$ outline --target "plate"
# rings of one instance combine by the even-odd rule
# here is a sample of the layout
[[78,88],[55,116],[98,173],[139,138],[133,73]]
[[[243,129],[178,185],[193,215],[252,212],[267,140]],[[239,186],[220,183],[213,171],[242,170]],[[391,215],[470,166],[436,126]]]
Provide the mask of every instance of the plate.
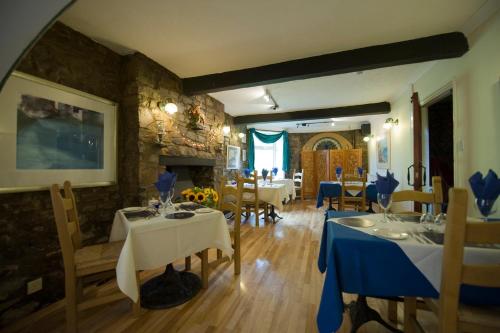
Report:
[[192,212],[175,212],[173,213],[172,213],[165,215],[165,218],[170,219],[185,219],[193,217],[196,214]]
[[213,209],[209,208],[198,208],[200,209],[196,209],[195,212],[198,213],[210,213],[214,211]]
[[388,239],[399,240],[403,240],[408,238],[408,234],[404,232],[400,232],[395,230],[382,228],[380,229],[374,229],[374,235],[375,235]]
[[345,225],[353,227],[357,227],[366,228],[371,227],[375,225],[374,221],[366,219],[366,218],[355,217],[352,217],[348,218],[341,218],[335,219],[335,222]]
[[127,213],[134,212],[141,212],[147,209],[143,207],[126,207],[128,208],[123,208],[122,211],[125,212],[129,212]]

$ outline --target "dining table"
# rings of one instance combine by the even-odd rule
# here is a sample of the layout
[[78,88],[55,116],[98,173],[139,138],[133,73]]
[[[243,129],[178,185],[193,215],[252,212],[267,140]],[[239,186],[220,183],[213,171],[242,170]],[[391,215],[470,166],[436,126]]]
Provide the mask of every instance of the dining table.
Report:
[[[164,266],[168,266],[164,274],[171,276],[175,273],[174,279],[164,277],[162,281],[151,279],[141,287],[141,305],[152,308],[162,308],[169,307],[169,303],[155,295],[155,290],[151,291],[151,287],[154,283],[156,289],[161,289],[163,281],[179,280],[179,276],[193,285],[199,285],[199,278],[192,273],[188,272],[174,273],[172,264],[176,259],[181,259],[210,248],[216,248],[221,250],[230,257],[233,252],[229,229],[223,213],[217,210],[208,208],[190,209],[192,203],[184,203],[176,206],[175,215],[162,213],[143,207],[130,207],[116,211],[112,227],[109,242],[125,240],[116,268],[117,283],[120,290],[135,303],[139,297],[139,288],[135,271],[156,269]],[[183,290],[185,301],[190,298],[186,294],[187,290]],[[179,300],[174,300],[173,304],[179,304]],[[148,300],[148,294],[152,295]]]
[[[342,191],[342,182],[336,181],[321,181],[319,187],[317,197],[317,202],[316,207],[319,208],[323,206],[324,201],[325,197],[329,199],[329,203],[328,210],[335,210],[333,207],[333,198],[340,198]],[[377,202],[377,191],[375,183],[370,183],[366,185],[366,198],[369,205],[368,212],[373,213],[372,204],[373,202]],[[348,190],[347,195],[354,196],[358,196],[362,193],[360,191]],[[349,182],[349,184],[357,185],[361,186],[363,182]]]
[[[287,201],[289,197],[289,193],[285,184],[281,184],[268,181],[259,181],[258,186],[258,200],[269,204],[271,208],[269,215],[272,219],[274,224],[277,221],[275,220],[283,218],[277,213],[275,209],[283,210],[283,203]],[[244,193],[243,195],[244,199],[249,200],[253,200],[253,193]],[[253,188],[254,184],[244,184],[244,187]],[[235,184],[229,184],[225,186],[235,186]]]
[[[321,272],[326,273],[317,318],[317,325],[320,332],[336,332],[342,324],[344,310],[349,309],[353,332],[366,321],[376,320],[393,332],[400,332],[382,320],[376,311],[367,306],[366,297],[390,298],[405,297],[423,297],[438,298],[441,280],[441,273],[444,233],[444,225],[432,225],[425,229],[418,218],[402,215],[389,215],[389,221],[384,223],[383,214],[370,214],[358,212],[346,212],[326,211],[317,266]],[[500,288],[485,288],[463,285],[461,289],[461,303],[476,305],[500,305]],[[469,245],[464,250],[464,262],[470,264],[500,264],[500,246],[480,247]],[[358,301],[346,305],[343,301],[343,293],[358,294]],[[353,218],[364,221],[364,227],[353,227]]]
[[286,190],[288,194],[288,198],[287,201],[291,199],[291,200],[295,200],[296,198],[295,184],[293,179],[285,178],[273,178],[272,180],[272,184],[281,184],[285,185]]

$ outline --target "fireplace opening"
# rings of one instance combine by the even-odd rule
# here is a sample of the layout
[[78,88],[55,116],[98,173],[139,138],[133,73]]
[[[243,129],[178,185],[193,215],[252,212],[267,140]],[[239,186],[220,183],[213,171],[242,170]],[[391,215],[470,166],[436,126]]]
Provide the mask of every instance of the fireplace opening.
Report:
[[174,200],[180,200],[182,191],[188,188],[191,188],[195,186],[200,187],[214,187],[214,172],[215,160],[183,157],[172,157],[160,156],[160,165],[164,166],[167,171],[177,173],[177,180],[174,189]]

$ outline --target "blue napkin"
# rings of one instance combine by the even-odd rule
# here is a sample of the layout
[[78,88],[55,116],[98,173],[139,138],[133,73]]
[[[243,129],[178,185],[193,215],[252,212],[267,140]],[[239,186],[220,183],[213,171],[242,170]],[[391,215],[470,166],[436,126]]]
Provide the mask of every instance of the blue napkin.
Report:
[[338,166],[340,167],[336,167],[336,174],[339,175],[337,174],[342,174],[342,167]]
[[243,172],[244,172],[244,176],[247,178],[249,178],[251,173],[250,169],[249,168],[245,168]]
[[377,181],[375,182],[377,190],[378,193],[383,194],[392,194],[396,188],[399,184],[399,182],[394,178],[394,174],[389,172],[387,169],[386,173],[386,177],[382,176],[377,173]]
[[364,171],[362,167],[357,167],[357,171],[360,178],[363,174],[363,170]]
[[276,176],[278,171],[278,168],[277,167],[273,167],[271,172],[272,172],[273,175]]
[[269,172],[267,169],[263,168],[261,172],[263,178],[265,181]]
[[164,173],[159,175],[158,181],[155,184],[155,185],[159,192],[168,192],[174,187],[176,180],[177,176],[175,173],[171,173],[167,171]]
[[490,169],[487,175],[483,178],[482,172],[476,172],[469,178],[469,182],[475,197],[478,199],[490,200],[494,202],[500,194],[500,181],[496,173]]

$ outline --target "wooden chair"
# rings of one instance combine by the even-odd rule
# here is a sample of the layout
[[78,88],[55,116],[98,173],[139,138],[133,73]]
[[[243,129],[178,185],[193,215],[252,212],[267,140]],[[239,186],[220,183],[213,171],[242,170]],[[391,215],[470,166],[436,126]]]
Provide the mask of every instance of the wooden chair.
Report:
[[[267,221],[268,219],[268,204],[259,200],[258,189],[258,179],[257,171],[255,169],[251,178],[239,177],[243,183],[242,193],[242,207],[245,207],[246,211],[246,218],[249,218],[251,209],[254,209],[255,221],[256,226],[259,226],[259,218],[261,214],[264,214],[264,220]],[[260,207],[262,207],[264,211],[260,212]],[[243,186],[246,184],[250,185],[252,186]]]
[[[442,184],[441,177],[435,175],[432,179],[432,184],[433,192],[424,192],[412,190],[404,190],[393,193],[392,198],[392,202],[405,202],[410,201],[423,203],[434,204],[435,213],[438,214],[441,212],[441,204],[443,203],[443,199]],[[390,320],[394,322],[397,321],[397,302],[403,299],[396,300],[388,300],[388,316]],[[412,211],[407,212],[398,212],[398,214],[418,214]]]
[[[345,175],[342,179],[342,188],[339,207],[340,210],[344,210],[347,204],[352,203],[355,208],[359,211],[364,211],[366,207],[366,176],[361,178],[357,175]],[[361,193],[361,196],[351,196],[347,195],[349,191],[353,191]],[[351,183],[355,181],[357,183]]]
[[[92,299],[83,299],[83,278],[87,281],[95,281],[114,274],[118,258],[123,245],[123,241],[100,244],[82,247],[78,214],[70,181],[65,181],[64,186],[65,197],[63,197],[57,184],[52,185],[50,190],[53,209],[59,241],[62,252],[65,274],[65,295],[67,332],[77,332],[77,322],[78,312],[86,309],[118,300],[127,297],[123,293],[119,292]],[[140,309],[140,300],[135,305],[135,310]]]
[[433,192],[424,192],[412,190],[404,190],[393,193],[392,198],[392,202],[401,202],[410,201],[430,204],[434,204],[434,212],[438,215],[441,211],[441,205],[443,202],[442,181],[440,176],[433,176],[432,179],[432,186]]
[[303,190],[303,174],[304,172],[302,168],[300,171],[301,172],[298,172],[294,169],[292,173],[292,178],[294,182],[294,189],[296,192],[297,194],[297,191],[301,194],[297,195],[296,193],[296,198],[300,197],[301,201],[305,200],[304,199]]
[[[500,243],[500,223],[467,222],[467,203],[468,199],[467,190],[453,187],[449,192],[449,205],[447,215],[447,222],[444,241],[440,295],[439,299],[424,299],[425,303],[438,316],[438,332],[442,333],[455,332],[500,332],[500,308],[466,306],[459,303],[461,284],[485,287],[500,288],[500,265],[488,265],[484,264],[476,265],[463,264],[465,243],[490,244]],[[416,299],[408,296],[405,300],[405,332],[423,331],[416,318]]]
[[[229,221],[231,226],[230,231],[233,243],[232,245],[234,252],[233,256],[234,262],[234,274],[239,275],[241,271],[241,248],[240,244],[241,240],[241,235],[240,231],[241,225],[242,208],[243,186],[244,182],[242,177],[238,177],[236,187],[226,186],[223,182],[219,194],[219,198],[218,209],[224,213],[227,212],[231,212],[232,216]],[[218,260],[222,259],[222,253],[219,249],[217,253]]]

